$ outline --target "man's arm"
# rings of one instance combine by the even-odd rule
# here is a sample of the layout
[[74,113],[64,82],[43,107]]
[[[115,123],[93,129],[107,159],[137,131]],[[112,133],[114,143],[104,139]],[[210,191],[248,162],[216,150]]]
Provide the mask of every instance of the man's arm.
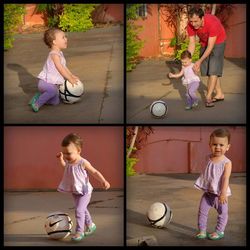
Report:
[[209,37],[208,41],[208,45],[205,51],[199,60],[202,62],[204,60],[209,56],[214,47],[216,40],[217,37],[215,36],[213,37]]
[[215,36],[213,37],[209,37],[208,41],[208,45],[206,49],[203,54],[198,61],[196,61],[193,67],[193,69],[196,73],[200,71],[200,66],[203,61],[209,56],[213,49],[215,44],[216,40],[217,37]]
[[189,39],[188,51],[192,54],[190,55],[193,55],[195,50],[195,36],[190,36]]

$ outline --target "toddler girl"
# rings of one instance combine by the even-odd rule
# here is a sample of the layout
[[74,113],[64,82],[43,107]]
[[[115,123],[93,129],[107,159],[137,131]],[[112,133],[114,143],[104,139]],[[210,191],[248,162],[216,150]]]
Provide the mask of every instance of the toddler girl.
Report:
[[51,28],[44,32],[44,41],[46,45],[50,48],[49,54],[41,72],[39,73],[38,78],[39,78],[38,85],[39,92],[35,94],[29,103],[31,106],[34,112],[38,112],[41,106],[45,104],[49,104],[56,105],[60,103],[59,94],[59,86],[64,83],[64,80],[67,79],[72,85],[76,84],[79,79],[78,77],[73,75],[66,66],[66,61],[63,54],[61,50],[67,48],[67,39],[64,32],[57,28]]
[[[196,238],[203,239],[207,237],[212,240],[216,240],[220,239],[224,237],[224,232],[228,219],[228,198],[231,194],[231,191],[229,187],[229,179],[231,174],[232,164],[230,160],[224,154],[229,150],[230,146],[230,132],[226,129],[216,129],[210,136],[210,140],[209,145],[212,153],[208,156],[206,168],[205,169],[195,183],[194,186],[204,192],[200,202],[198,217],[198,224],[199,232],[196,236]],[[206,230],[209,210],[212,206],[218,211],[217,225],[215,230],[212,234],[207,234]]]
[[77,134],[71,133],[64,138],[61,144],[62,148],[62,152],[58,153],[57,156],[59,159],[61,164],[64,168],[64,174],[62,179],[59,185],[57,190],[61,192],[67,192],[71,193],[74,199],[75,205],[76,228],[76,232],[72,239],[74,241],[81,241],[84,237],[89,235],[95,231],[96,225],[92,221],[92,219],[87,207],[90,201],[93,188],[89,181],[88,174],[89,173],[101,183],[104,189],[109,189],[110,185],[108,181],[106,181],[102,174],[98,171],[85,159],[81,157],[82,140]]
[[191,53],[187,50],[182,52],[181,56],[182,68],[180,72],[175,74],[171,73],[169,73],[169,78],[178,78],[182,76],[182,82],[184,86],[186,86],[187,105],[184,109],[189,110],[193,108],[191,107],[197,107],[198,105],[198,99],[196,95],[196,92],[199,86],[200,81],[199,77],[195,74],[192,68],[193,68],[194,63],[192,63],[192,58]]

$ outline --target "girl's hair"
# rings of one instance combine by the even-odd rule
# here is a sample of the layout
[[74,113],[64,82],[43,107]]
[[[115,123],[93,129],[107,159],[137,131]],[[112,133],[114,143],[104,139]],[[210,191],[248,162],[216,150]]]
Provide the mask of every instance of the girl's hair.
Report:
[[71,143],[76,144],[74,145],[80,149],[82,148],[83,144],[83,142],[81,138],[78,134],[74,133],[71,133],[69,134],[65,137],[64,138],[61,144],[61,146],[66,147],[64,146],[68,146]]
[[192,57],[191,53],[187,50],[186,50],[182,52],[180,58],[182,59],[186,59],[187,58],[191,59]]
[[45,31],[43,41],[44,39],[45,44],[50,48],[51,48],[53,44],[53,40],[55,40],[55,34],[58,32],[62,32],[62,30],[58,28],[49,28],[49,29]]
[[194,17],[192,16],[195,15],[199,16],[199,18],[202,18],[204,15],[204,11],[200,8],[195,7],[191,8],[188,12],[188,16],[190,17]]
[[230,142],[231,135],[230,132],[226,129],[224,128],[220,129],[222,128],[218,129],[217,129],[212,132],[210,136],[210,141],[212,137],[223,137],[221,138],[227,137],[228,141],[228,145]]

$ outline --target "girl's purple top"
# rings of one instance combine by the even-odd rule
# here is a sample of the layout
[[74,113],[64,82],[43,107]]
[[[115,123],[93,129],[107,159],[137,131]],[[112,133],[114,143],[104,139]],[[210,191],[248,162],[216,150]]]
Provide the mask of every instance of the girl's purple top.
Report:
[[39,73],[38,78],[43,80],[48,83],[55,84],[59,85],[64,83],[64,79],[63,77],[58,71],[51,57],[51,54],[56,54],[60,57],[60,61],[62,65],[66,67],[66,61],[62,52],[61,50],[60,52],[54,51],[50,51],[50,52],[45,63],[43,67],[43,70]]
[[184,85],[189,84],[192,82],[196,81],[200,82],[200,78],[195,74],[192,68],[193,68],[194,63],[191,63],[189,66],[185,67],[183,67],[183,70],[184,74],[182,78],[183,83]]
[[[222,176],[223,176],[225,164],[232,161],[230,161],[225,155],[224,157],[221,161],[217,162],[213,162],[210,158],[210,156],[209,156],[207,161],[207,165],[199,177],[196,181],[194,185],[197,188],[206,192],[212,193],[220,196],[221,192]],[[231,195],[231,191],[229,187],[228,187],[226,196],[230,196]]]
[[78,162],[73,164],[68,163],[67,161],[66,164],[64,174],[62,179],[57,189],[58,191],[63,192],[67,192],[84,195],[86,194],[90,194],[92,192],[93,188],[90,182],[89,183],[89,178],[87,172],[84,167],[85,163],[89,163],[86,159],[80,158],[82,159]]

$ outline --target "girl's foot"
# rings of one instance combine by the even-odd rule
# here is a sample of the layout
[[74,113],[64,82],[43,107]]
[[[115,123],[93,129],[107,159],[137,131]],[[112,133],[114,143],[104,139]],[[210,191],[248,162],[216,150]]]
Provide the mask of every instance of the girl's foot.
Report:
[[77,232],[71,239],[73,241],[81,241],[84,237],[85,236],[84,233]]
[[212,240],[218,240],[224,237],[224,232],[214,231],[216,232],[214,232],[210,234],[208,234],[208,238]]
[[203,239],[207,238],[207,234],[206,231],[201,231],[197,234],[196,235],[195,237],[198,239]]
[[198,100],[196,103],[195,101],[192,105],[193,108],[197,108],[198,106]]
[[33,103],[32,102],[31,106],[34,112],[38,112],[39,110],[39,108],[37,104]]
[[93,222],[92,225],[89,227],[87,227],[87,230],[83,233],[87,236],[93,233],[96,229],[96,226]]
[[37,101],[41,94],[40,92],[37,92],[32,98],[29,102],[29,105],[31,105]]
[[186,105],[185,110],[191,110],[192,108],[192,106],[187,106]]

